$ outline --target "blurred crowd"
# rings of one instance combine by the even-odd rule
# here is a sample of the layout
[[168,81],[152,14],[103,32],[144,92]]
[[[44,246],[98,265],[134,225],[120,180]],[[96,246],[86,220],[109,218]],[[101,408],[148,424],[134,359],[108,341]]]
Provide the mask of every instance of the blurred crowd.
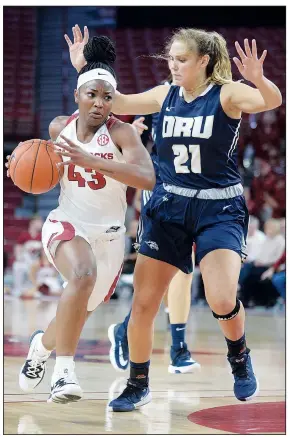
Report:
[[[238,294],[245,307],[261,306],[265,307],[284,306],[286,296],[285,261],[286,257],[285,246],[286,185],[285,172],[285,110],[283,106],[276,110],[244,117],[241,127],[239,143],[239,165],[245,189],[245,196],[250,215],[247,249],[248,255],[241,268]],[[20,234],[14,249],[14,260],[12,266],[12,271],[6,270],[6,277],[11,275],[10,285],[5,288],[10,294],[24,298],[37,298],[43,295],[60,295],[62,288],[62,281],[58,273],[48,261],[42,249],[41,236],[42,218],[35,216],[30,222],[28,229]],[[133,291],[133,272],[137,254],[133,245],[136,239],[140,209],[140,191],[129,187],[127,191],[128,208],[126,218],[126,243],[124,267],[114,299],[120,297],[125,289],[129,290],[130,296]],[[122,116],[121,119],[134,124],[140,135],[144,145],[150,152],[153,144],[151,134],[150,119],[141,117]],[[192,303],[204,302],[204,290],[198,266],[195,266],[195,276],[192,289]],[[144,122],[149,128],[144,130]],[[4,253],[4,268],[6,258]]]
[[[42,297],[40,295],[60,295],[62,288],[62,282],[59,274],[55,268],[49,262],[42,247],[41,236],[41,231],[43,223],[43,219],[39,216],[34,216],[29,223],[28,229],[20,233],[16,244],[14,248],[14,260],[12,266],[12,271],[4,279],[4,284],[6,292],[14,296],[25,299]],[[4,272],[7,267],[4,257]]]
[[286,296],[286,282],[285,263],[286,259],[285,238],[285,218],[277,219],[271,218],[266,221],[264,225],[263,230],[259,229],[259,219],[254,216],[250,216],[250,220],[247,245],[247,250],[248,256],[243,264],[240,274],[238,295],[246,308],[257,305],[269,307],[274,306],[278,299],[283,303]]

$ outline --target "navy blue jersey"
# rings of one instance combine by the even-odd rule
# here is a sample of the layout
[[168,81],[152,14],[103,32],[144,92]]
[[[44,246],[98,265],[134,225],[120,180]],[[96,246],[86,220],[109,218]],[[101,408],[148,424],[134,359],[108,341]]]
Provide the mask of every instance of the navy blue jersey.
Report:
[[153,141],[155,142],[156,138],[156,129],[158,122],[159,118],[159,114],[161,113],[156,113],[152,114],[152,122],[151,133]]
[[160,176],[164,183],[186,188],[198,189],[221,188],[240,183],[241,179],[238,171],[237,158],[237,144],[241,119],[233,119],[227,116],[223,110],[220,101],[221,85],[210,85],[205,91],[193,101],[188,103],[184,100],[181,87],[171,86],[161,109],[157,125],[155,142],[157,146]]

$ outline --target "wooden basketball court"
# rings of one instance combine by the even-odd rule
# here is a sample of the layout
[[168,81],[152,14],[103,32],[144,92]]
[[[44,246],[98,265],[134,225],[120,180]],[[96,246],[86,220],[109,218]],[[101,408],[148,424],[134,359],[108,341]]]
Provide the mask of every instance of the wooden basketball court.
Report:
[[226,356],[225,342],[216,322],[208,308],[192,307],[187,332],[187,343],[194,359],[201,364],[201,371],[194,374],[169,374],[167,370],[171,337],[167,327],[166,314],[161,310],[156,321],[150,383],[153,399],[151,403],[132,413],[112,413],[107,411],[107,403],[121,391],[128,377],[128,371],[119,374],[112,367],[108,359],[109,345],[107,330],[110,324],[120,322],[127,313],[130,305],[130,300],[112,301],[99,307],[87,322],[79,344],[76,360],[76,372],[81,386],[85,393],[83,400],[77,403],[65,405],[47,404],[54,358],[49,358],[47,374],[34,394],[25,394],[18,388],[18,374],[28,351],[29,336],[36,329],[44,329],[55,314],[57,301],[53,300],[41,301],[25,301],[9,298],[4,300],[4,434],[193,434],[285,434],[285,314],[254,310],[248,311],[247,324],[247,338],[260,387],[260,395],[251,401],[244,403],[235,400],[232,389],[233,382]]

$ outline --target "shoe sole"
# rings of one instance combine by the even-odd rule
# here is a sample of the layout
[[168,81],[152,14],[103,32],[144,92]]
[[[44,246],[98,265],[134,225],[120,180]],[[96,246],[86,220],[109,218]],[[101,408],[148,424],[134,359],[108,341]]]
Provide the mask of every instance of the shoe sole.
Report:
[[191,365],[187,366],[183,366],[181,367],[169,365],[168,370],[169,373],[174,374],[178,374],[182,373],[183,374],[188,373],[192,373],[201,369],[201,367],[199,363],[194,363]]
[[83,393],[80,387],[77,391],[74,387],[71,391],[68,386],[67,388],[67,392],[63,391],[56,392],[51,394],[47,401],[47,403],[57,403],[66,404],[72,402],[76,402],[80,400],[83,396]]
[[50,397],[47,401],[47,403],[56,403],[65,404],[79,401],[82,397],[83,396],[65,394],[64,395],[58,396],[54,395],[56,396]]
[[257,396],[259,392],[259,382],[257,378],[256,379],[257,387],[254,393],[250,396],[246,398],[238,398],[236,395],[236,398],[240,401],[245,402],[250,400]]
[[115,408],[111,406],[108,406],[108,411],[115,412],[129,412],[137,410],[143,406],[151,402],[152,398],[151,392],[149,392],[147,396],[139,402],[135,404],[134,403],[134,408],[130,409],[131,410],[119,408]]
[[[35,387],[29,388],[24,388],[22,387],[20,382],[20,378],[22,374],[22,371],[25,366],[25,364],[27,360],[27,358],[26,358],[25,362],[21,368],[21,369],[19,373],[19,386],[21,390],[27,393],[31,393],[42,381],[46,372],[46,363],[44,366],[44,371],[41,380],[37,383]],[[38,334],[42,334],[45,332],[41,330],[37,330],[31,335],[29,343],[29,350],[32,346],[33,341],[34,343],[36,342],[35,339]],[[27,356],[28,356],[29,352],[28,352]],[[33,345],[34,347],[34,344]]]
[[114,351],[116,346],[114,333],[114,329],[117,324],[112,324],[108,329],[108,336],[110,343],[111,341],[111,346],[109,354],[110,361],[115,370],[119,371],[120,372],[125,372],[128,366],[129,362],[129,359],[128,362],[127,367],[124,369],[119,367],[115,359],[115,353]]

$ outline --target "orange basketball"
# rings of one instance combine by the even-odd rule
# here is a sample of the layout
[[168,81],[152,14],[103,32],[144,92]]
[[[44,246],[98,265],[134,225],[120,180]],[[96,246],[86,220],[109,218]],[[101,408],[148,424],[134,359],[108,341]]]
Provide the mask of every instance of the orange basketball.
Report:
[[17,146],[10,157],[9,166],[9,170],[10,176],[14,183],[16,185],[24,192],[36,194],[44,193],[52,189],[60,180],[63,174],[63,167],[59,168],[55,165],[62,161],[62,157],[56,154],[53,148],[46,140],[36,139],[32,139],[21,143]]

